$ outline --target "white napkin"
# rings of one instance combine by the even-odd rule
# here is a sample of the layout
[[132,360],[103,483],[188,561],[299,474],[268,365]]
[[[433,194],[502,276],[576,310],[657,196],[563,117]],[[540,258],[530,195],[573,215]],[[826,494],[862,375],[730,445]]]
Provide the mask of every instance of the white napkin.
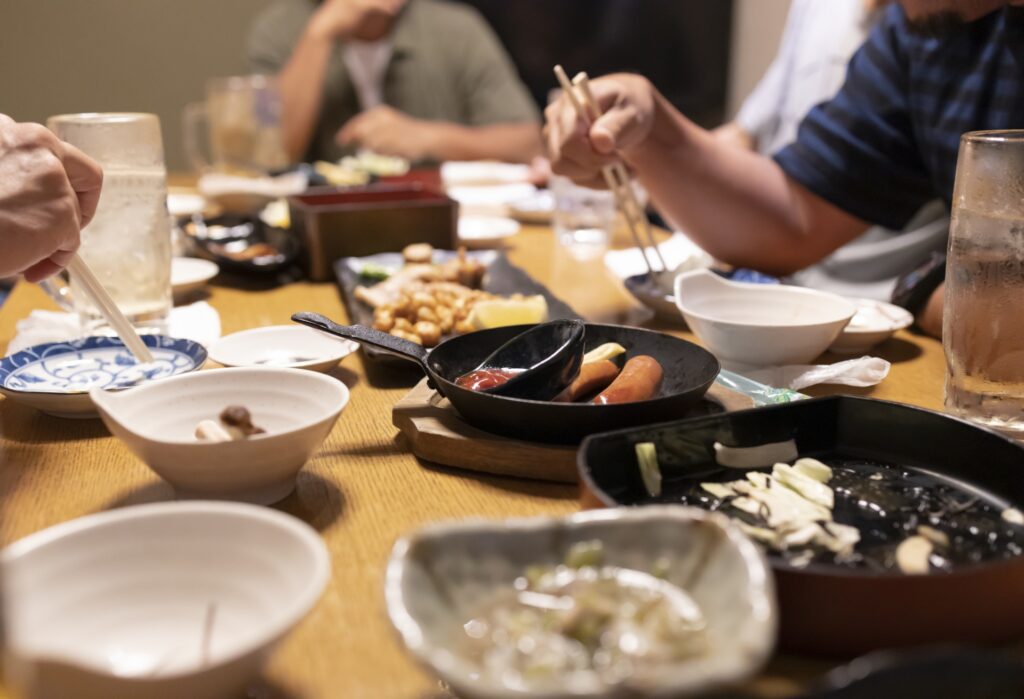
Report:
[[820,384],[832,384],[859,387],[875,386],[887,377],[891,366],[890,362],[877,357],[864,356],[828,365],[797,365],[740,371],[744,376],[758,382],[776,387],[798,390]]
[[[8,355],[41,343],[69,341],[81,337],[79,319],[76,314],[39,310],[35,310],[27,317],[17,322],[17,334],[7,347]],[[204,300],[193,304],[172,309],[168,320],[168,333],[171,337],[189,339],[207,347],[221,336],[221,327],[219,313]]]
[[[709,268],[713,261],[711,257],[691,240],[681,232],[676,232],[667,240],[657,245],[667,265],[677,273]],[[605,266],[616,276],[621,279],[645,273],[649,270],[638,247],[609,251],[604,255]],[[651,259],[655,259],[653,248],[648,247],[647,252]]]
[[254,178],[216,173],[208,173],[201,176],[197,183],[197,188],[204,197],[211,198],[239,194],[260,196],[275,199],[285,197],[303,192],[308,187],[308,176],[302,172],[291,172],[275,177],[264,177]]

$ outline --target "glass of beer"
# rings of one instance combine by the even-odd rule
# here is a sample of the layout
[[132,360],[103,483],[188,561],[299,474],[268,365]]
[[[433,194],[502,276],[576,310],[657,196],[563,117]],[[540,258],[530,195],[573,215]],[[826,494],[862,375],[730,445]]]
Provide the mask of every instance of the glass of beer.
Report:
[[[170,275],[171,257],[170,222],[166,204],[167,186],[160,123],[157,115],[134,113],[89,113],[54,116],[48,120],[48,127],[62,140],[74,145],[98,162],[104,170],[103,186],[94,218],[82,231],[79,254],[94,272],[123,313],[140,332],[166,333],[172,298]],[[44,286],[61,305],[79,315],[84,335],[115,334],[80,282],[71,274],[70,285],[60,288],[53,282]]]
[[959,150],[947,263],[943,335],[947,366],[945,403],[947,411],[1018,439],[1024,439],[1024,327],[1020,305],[1024,296],[1024,130],[974,132],[963,135]]

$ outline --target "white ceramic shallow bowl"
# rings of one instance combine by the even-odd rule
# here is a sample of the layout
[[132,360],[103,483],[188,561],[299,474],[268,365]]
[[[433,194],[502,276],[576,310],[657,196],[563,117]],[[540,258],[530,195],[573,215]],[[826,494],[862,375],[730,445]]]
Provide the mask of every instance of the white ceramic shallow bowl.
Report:
[[[174,378],[118,393],[94,391],[92,396],[106,425],[129,449],[176,489],[179,497],[237,500],[267,505],[282,499],[292,492],[298,472],[320,447],[348,402],[350,393],[344,384],[325,375],[293,369],[241,368],[206,371]],[[268,432],[240,441],[212,443],[199,441],[193,436],[196,425],[204,419],[216,420],[224,408],[233,404],[247,407],[254,423]]]
[[854,304],[838,295],[790,286],[731,282],[710,271],[700,270],[679,275],[675,281],[675,300],[688,325],[707,347],[726,367],[761,366],[776,366],[809,363],[825,351],[851,319],[856,311]]
[[173,294],[177,296],[186,295],[202,289],[208,281],[216,277],[219,272],[219,266],[211,261],[194,258],[174,257],[171,264],[171,281]]
[[305,369],[322,372],[330,371],[343,359],[360,348],[357,343],[334,337],[304,326],[292,325],[288,326],[273,326],[251,329],[227,335],[211,345],[209,349],[210,358],[226,367],[254,367],[258,366]]
[[[548,518],[500,521],[467,521],[429,526],[398,542],[393,550],[386,574],[386,599],[389,616],[410,652],[451,685],[456,695],[468,699],[616,699],[641,696],[656,699],[690,696],[751,676],[766,662],[775,644],[777,616],[773,582],[760,550],[723,515],[677,506],[593,510],[562,519]],[[572,693],[564,687],[526,692],[509,689],[479,673],[477,664],[460,650],[464,623],[475,617],[496,589],[512,585],[529,565],[560,565],[572,544],[597,539],[603,542],[605,564],[645,571],[651,570],[660,558],[671,561],[666,579],[684,588],[701,607],[708,624],[711,651],[689,661],[665,667],[656,680],[636,678],[599,693]]]
[[866,352],[889,338],[896,332],[911,326],[915,320],[909,311],[893,304],[869,299],[853,299],[857,312],[828,350],[838,354],[858,354]]
[[518,234],[521,228],[520,224],[511,218],[492,216],[461,216],[458,223],[458,234],[460,242],[469,247],[485,247],[498,245],[503,241]]
[[270,509],[232,503],[181,502],[135,506],[87,516],[38,532],[9,546],[2,553],[6,624],[6,679],[26,697],[40,699],[222,699],[245,696],[245,687],[258,677],[273,648],[315,606],[330,576],[330,556],[317,533],[301,521]]

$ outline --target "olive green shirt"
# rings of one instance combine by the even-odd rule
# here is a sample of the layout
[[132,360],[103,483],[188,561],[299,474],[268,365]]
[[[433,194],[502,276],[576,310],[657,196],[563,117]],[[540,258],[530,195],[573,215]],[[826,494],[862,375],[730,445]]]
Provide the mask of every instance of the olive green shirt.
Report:
[[[384,103],[415,118],[473,126],[540,121],[538,111],[509,58],[491,28],[472,7],[437,0],[411,0],[398,19],[392,35],[393,53],[384,80]],[[248,46],[250,66],[254,72],[276,74],[284,67],[318,5],[312,0],[283,0],[264,11],[256,20],[250,32]],[[348,74],[339,44],[334,48],[326,71],[322,112],[305,158],[336,160],[346,153],[335,141],[335,133],[360,110],[357,91]]]

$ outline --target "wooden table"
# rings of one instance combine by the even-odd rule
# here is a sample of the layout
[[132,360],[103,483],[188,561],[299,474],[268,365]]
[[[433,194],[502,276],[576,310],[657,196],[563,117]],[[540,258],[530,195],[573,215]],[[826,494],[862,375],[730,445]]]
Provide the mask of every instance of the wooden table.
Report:
[[[426,522],[474,516],[495,518],[566,514],[578,510],[575,487],[462,473],[421,463],[407,452],[390,423],[390,408],[410,387],[358,356],[348,358],[335,374],[352,389],[351,403],[321,450],[299,476],[297,491],[278,506],[320,530],[333,558],[333,577],[318,606],[281,647],[268,670],[266,696],[287,699],[432,699],[446,695],[436,680],[417,668],[401,648],[385,614],[382,593],[384,566],[395,539]],[[5,544],[35,531],[79,516],[116,507],[172,499],[172,491],[95,420],[75,421],[52,418],[0,398],[0,497],[3,516],[0,534]],[[604,269],[601,260],[577,261],[555,243],[549,229],[527,227],[510,248],[510,257],[591,321],[642,324],[650,317]],[[340,320],[345,316],[336,288],[330,284],[298,283],[268,291],[242,291],[214,284],[208,300],[221,314],[224,334],[258,326],[286,323],[295,310],[315,311]],[[876,352],[894,363],[890,377],[882,385],[858,393],[935,408],[940,407],[944,366],[940,343],[903,332]],[[750,688],[762,696],[788,696],[807,678],[829,667],[817,662],[781,657]],[[53,306],[37,287],[21,283],[0,311],[0,349],[15,335],[15,324],[33,309]]]

